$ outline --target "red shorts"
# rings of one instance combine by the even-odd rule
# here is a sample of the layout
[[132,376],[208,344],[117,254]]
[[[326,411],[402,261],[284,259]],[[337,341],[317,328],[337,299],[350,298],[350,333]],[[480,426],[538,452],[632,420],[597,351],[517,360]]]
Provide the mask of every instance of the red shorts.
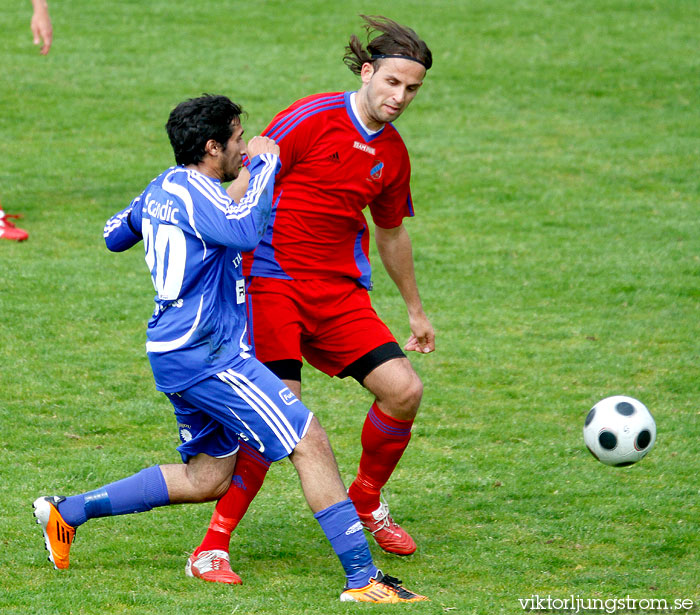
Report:
[[294,280],[254,277],[247,287],[249,322],[256,357],[262,362],[306,359],[311,365],[330,376],[336,376],[347,366],[383,344],[396,341],[389,329],[380,319],[371,305],[368,291],[348,278]]

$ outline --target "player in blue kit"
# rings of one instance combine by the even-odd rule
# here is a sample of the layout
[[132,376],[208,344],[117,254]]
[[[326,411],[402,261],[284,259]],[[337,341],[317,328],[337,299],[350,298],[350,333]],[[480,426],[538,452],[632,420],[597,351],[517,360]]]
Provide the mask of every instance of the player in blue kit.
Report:
[[[241,108],[224,96],[204,96],[183,102],[173,110],[166,125],[177,164],[160,174],[127,208],[111,217],[104,228],[108,249],[122,252],[143,240],[146,262],[156,291],[154,312],[148,323],[146,348],[158,390],[163,391],[172,402],[182,444],[178,447],[183,463],[153,466],[124,479],[75,496],[41,496],[34,503],[34,514],[41,525],[49,558],[56,568],[68,568],[70,548],[78,526],[93,518],[142,512],[172,504],[215,500],[225,493],[230,484],[240,442],[270,463],[289,456],[297,471],[306,500],[339,558],[348,579],[340,601],[411,602],[427,599],[402,587],[399,580],[381,573],[373,563],[358,517],[342,483],[328,439],[318,421],[278,378],[248,352],[241,251],[254,249],[265,231],[271,211],[275,176],[280,167],[278,146],[267,137],[254,137],[246,147],[240,122]],[[221,185],[237,177],[245,153],[250,159],[251,176],[245,196],[236,204]]]

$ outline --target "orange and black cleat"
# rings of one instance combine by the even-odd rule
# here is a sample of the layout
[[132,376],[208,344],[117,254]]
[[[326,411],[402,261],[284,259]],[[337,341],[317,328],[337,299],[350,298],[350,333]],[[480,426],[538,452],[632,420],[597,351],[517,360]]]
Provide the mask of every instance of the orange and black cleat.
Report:
[[76,529],[66,523],[58,510],[58,504],[66,498],[58,496],[43,496],[36,499],[33,504],[34,512],[37,522],[42,528],[46,549],[49,554],[49,560],[56,569],[67,569],[69,565],[69,551],[75,537]]
[[429,600],[427,597],[410,591],[401,586],[402,581],[389,575],[385,575],[378,571],[376,576],[371,579],[369,584],[362,588],[351,589],[347,588],[340,594],[340,602],[361,602],[384,603],[416,602]]

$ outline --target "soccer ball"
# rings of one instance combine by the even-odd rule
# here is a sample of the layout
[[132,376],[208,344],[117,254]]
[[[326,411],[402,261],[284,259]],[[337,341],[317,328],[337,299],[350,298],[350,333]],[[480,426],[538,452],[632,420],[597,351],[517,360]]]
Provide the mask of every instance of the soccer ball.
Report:
[[625,396],[612,396],[599,401],[590,411],[586,417],[583,430],[584,442],[593,456],[604,464],[618,467],[631,465],[639,461],[653,448],[656,438],[656,427],[654,419],[645,405],[636,399]]

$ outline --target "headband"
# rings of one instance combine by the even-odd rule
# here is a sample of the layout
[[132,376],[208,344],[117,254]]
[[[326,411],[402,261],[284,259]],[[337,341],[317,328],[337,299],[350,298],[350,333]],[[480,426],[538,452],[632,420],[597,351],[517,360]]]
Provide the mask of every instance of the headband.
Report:
[[421,60],[415,57],[406,55],[396,54],[372,54],[371,59],[372,61],[380,59],[391,58],[406,59],[420,64],[427,69],[426,63]]

